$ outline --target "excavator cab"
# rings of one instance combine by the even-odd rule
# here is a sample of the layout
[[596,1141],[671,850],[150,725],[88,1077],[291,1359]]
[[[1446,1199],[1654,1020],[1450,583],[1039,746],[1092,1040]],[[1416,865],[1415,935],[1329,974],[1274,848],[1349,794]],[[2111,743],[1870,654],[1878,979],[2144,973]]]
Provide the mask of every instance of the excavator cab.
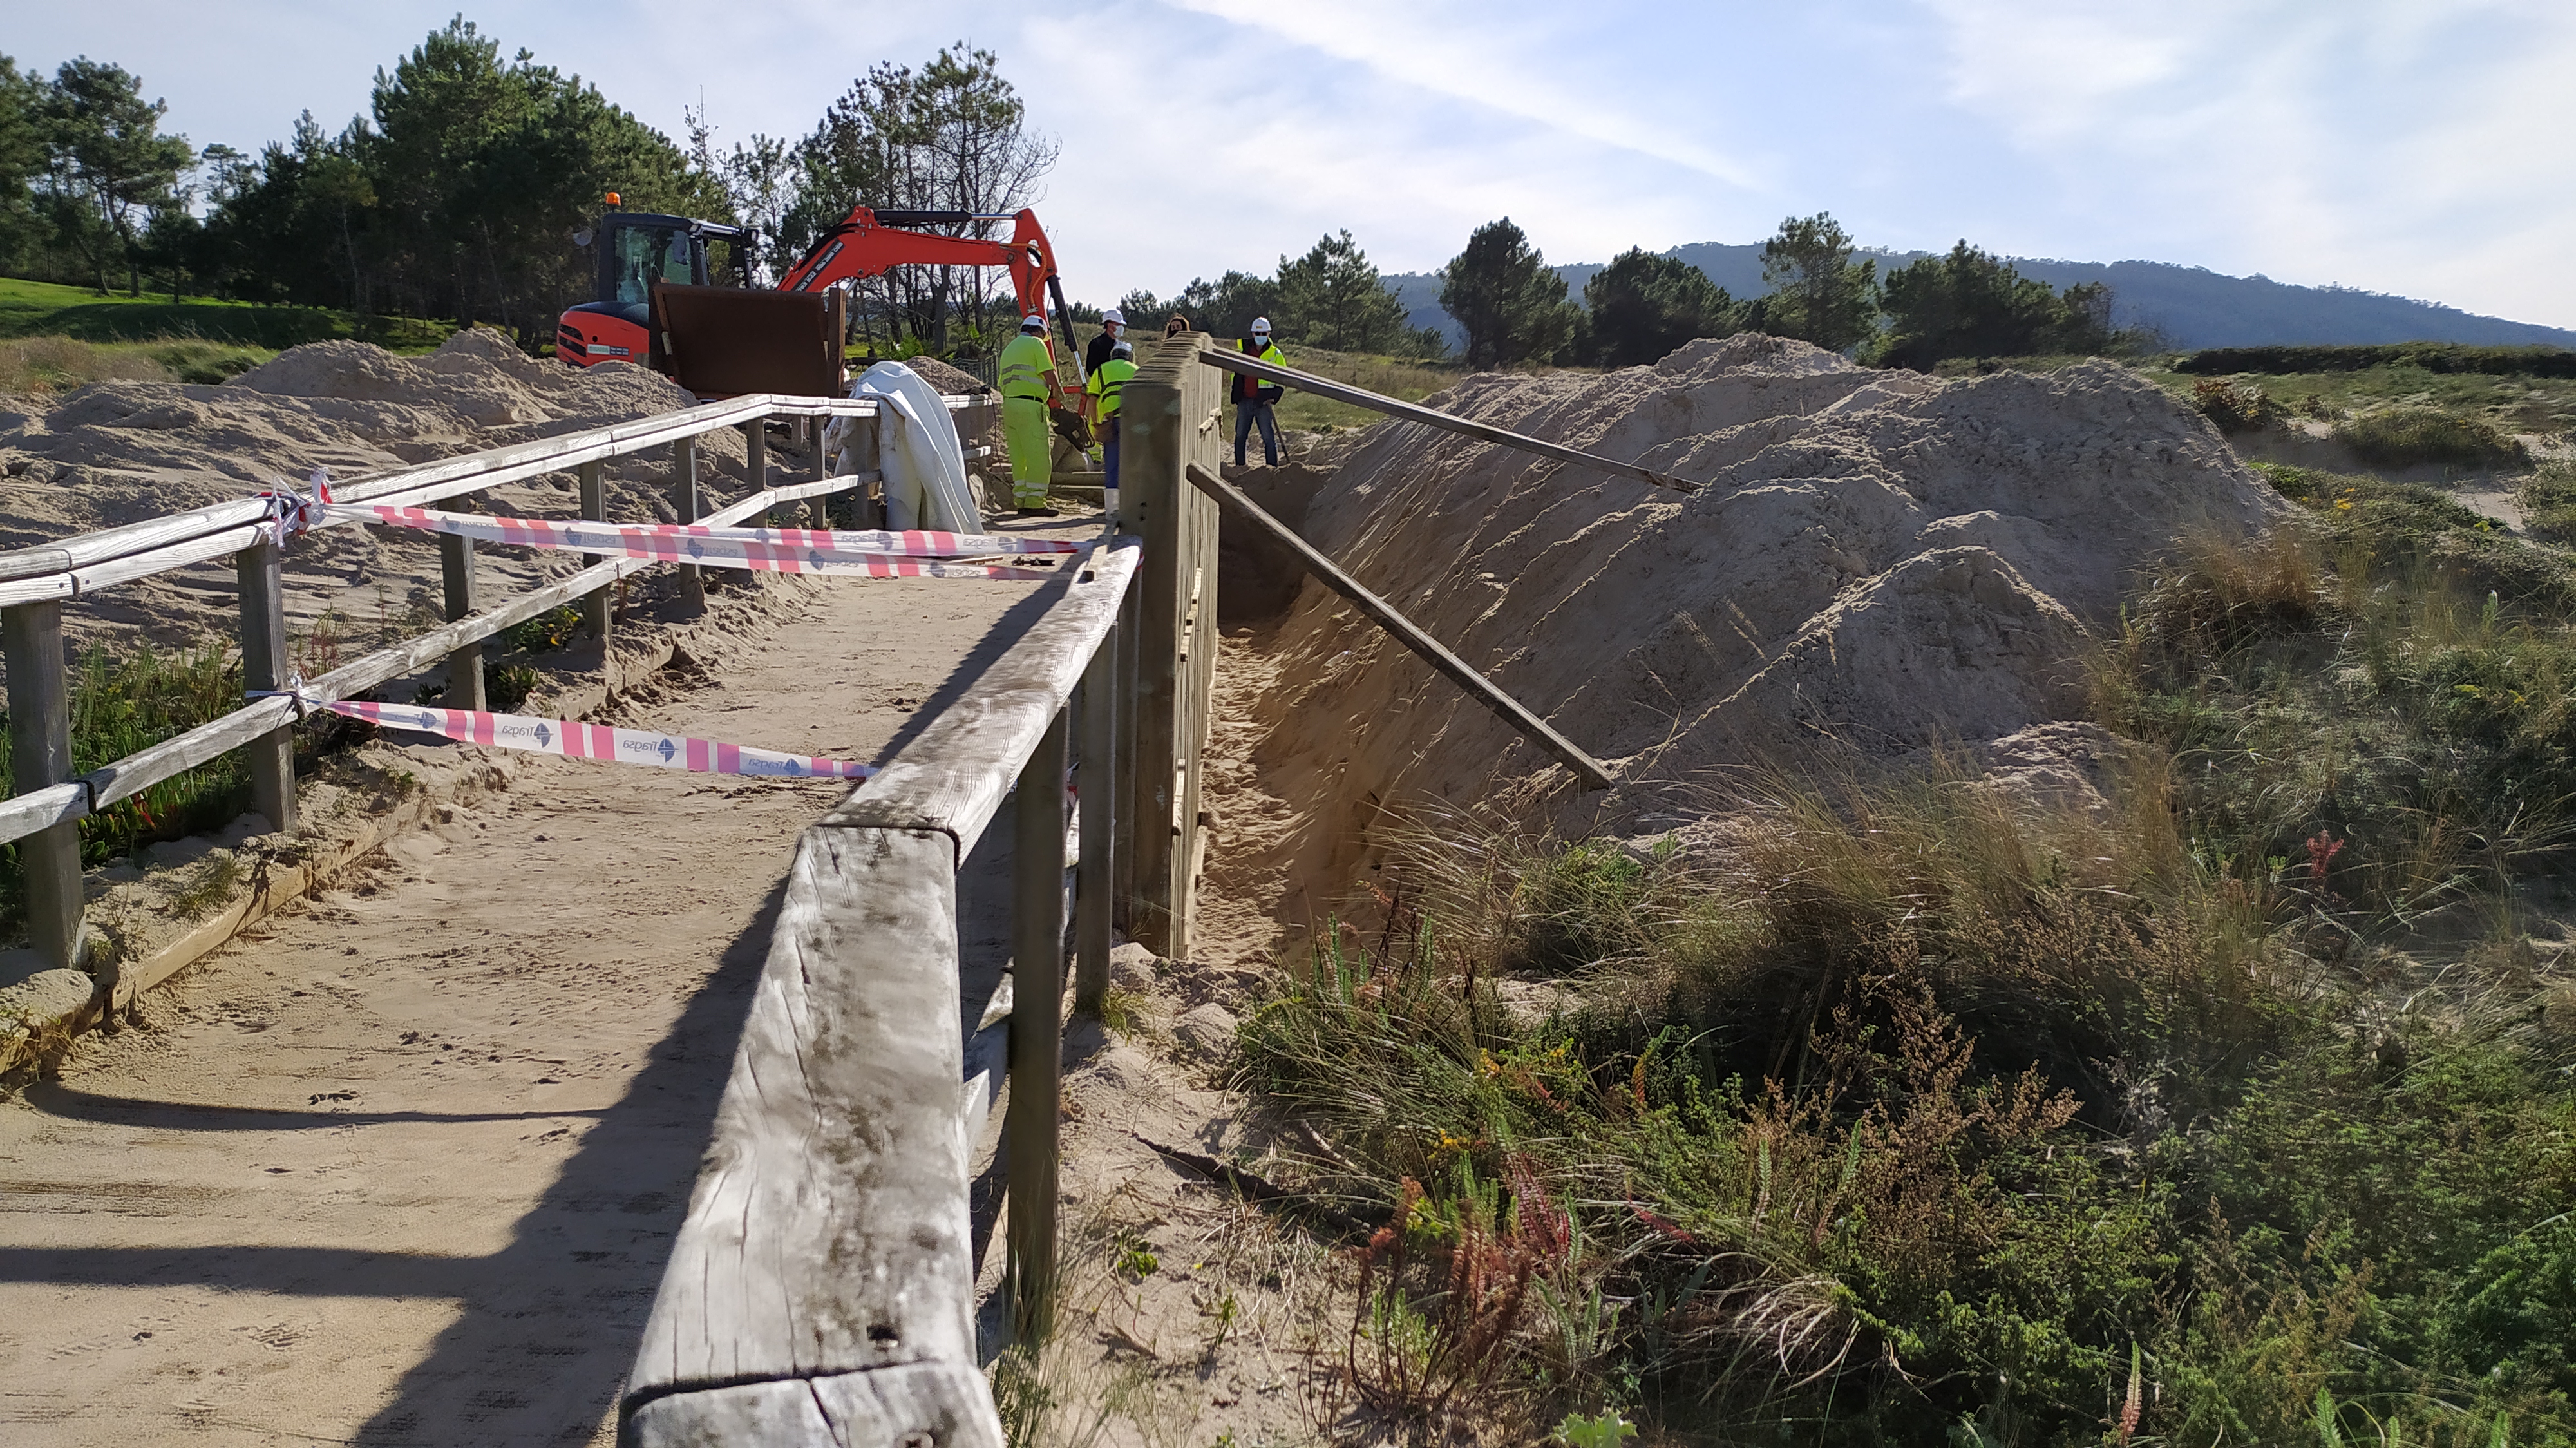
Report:
[[596,231],[576,234],[574,243],[592,248],[595,260],[595,299],[566,309],[558,324],[557,357],[573,366],[587,367],[611,358],[645,365],[652,360],[651,301],[654,283],[702,286],[711,284],[710,242],[727,242],[735,265],[748,277],[751,235],[748,229],[668,215],[611,211],[603,215]]

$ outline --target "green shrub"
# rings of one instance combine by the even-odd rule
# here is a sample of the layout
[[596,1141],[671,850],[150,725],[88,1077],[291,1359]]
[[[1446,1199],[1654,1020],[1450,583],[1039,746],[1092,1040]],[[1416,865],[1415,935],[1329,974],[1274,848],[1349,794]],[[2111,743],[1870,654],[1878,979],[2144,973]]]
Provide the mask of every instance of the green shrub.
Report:
[[2337,426],[2336,434],[2362,461],[2387,468],[2439,464],[2475,468],[2524,467],[2531,461],[2523,445],[2486,420],[2431,407],[2398,406],[2364,414]]
[[2559,543],[2576,543],[2576,467],[2564,461],[2552,461],[2541,466],[2523,485],[2520,498],[2526,519],[2526,529],[2532,536]]
[[2254,384],[2212,379],[2192,384],[2192,399],[2194,407],[2207,416],[2225,433],[2231,434],[2259,430],[2272,424],[2280,414],[2280,410],[2262,388]]
[[[239,663],[220,645],[166,652],[146,644],[119,659],[100,649],[82,654],[71,676],[70,723],[74,772],[87,773],[229,713],[245,703]],[[248,772],[242,754],[234,752],[155,784],[79,822],[82,864],[103,865],[150,844],[219,828],[248,806]],[[23,927],[23,883],[15,844],[0,847],[0,907],[12,932]],[[17,792],[10,759],[0,754],[0,795]]]

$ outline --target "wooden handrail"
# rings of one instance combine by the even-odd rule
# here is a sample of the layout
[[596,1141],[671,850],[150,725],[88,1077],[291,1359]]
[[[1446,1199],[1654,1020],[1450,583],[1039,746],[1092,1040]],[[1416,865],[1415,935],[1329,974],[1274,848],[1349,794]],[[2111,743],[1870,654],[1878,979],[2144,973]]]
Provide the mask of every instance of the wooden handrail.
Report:
[[1232,351],[1211,348],[1200,351],[1199,361],[1218,369],[1284,385],[1302,391],[1571,464],[1600,469],[1686,494],[1697,492],[1701,485],[1668,473],[1513,432],[1475,420],[1410,403]]
[[[215,759],[297,719],[295,700],[274,697],[260,700],[74,780],[0,800],[0,842],[13,841],[46,828],[92,815],[143,789]],[[629,558],[604,562],[517,597],[500,606],[366,655],[306,684],[306,695],[315,702],[334,702],[432,665],[466,644],[477,642],[654,564],[654,560]],[[782,502],[841,490],[878,480],[877,471],[767,489],[708,516],[704,521],[717,527],[733,524]]]
[[[649,1448],[712,1444],[937,1442],[944,1448],[1001,1448],[1001,1429],[975,1355],[965,1122],[979,1119],[998,1063],[982,1051],[970,1070],[960,1031],[956,871],[1016,783],[1022,805],[1018,848],[1038,838],[1041,868],[1022,870],[1013,971],[1020,999],[1052,1002],[1061,965],[1062,739],[1068,698],[1110,636],[1138,564],[1139,539],[1108,541],[1060,583],[1048,610],[916,737],[803,836],[689,1211],[674,1242],[621,1404],[621,1441]],[[1012,1058],[1053,1055],[1056,1021],[1051,1010],[1011,1010]],[[1013,1114],[1054,1120],[1053,1092],[1014,1073]],[[1052,1201],[1054,1161],[1013,1150],[1014,1199],[1042,1166]]]
[[[792,397],[760,394],[361,477],[335,485],[335,497],[343,502],[414,506],[670,444],[685,437],[775,417],[874,417],[878,404],[868,399]],[[0,606],[84,595],[108,584],[126,582],[239,550],[270,509],[262,498],[247,498],[0,553]],[[993,404],[984,396],[945,396],[949,411],[970,411]]]

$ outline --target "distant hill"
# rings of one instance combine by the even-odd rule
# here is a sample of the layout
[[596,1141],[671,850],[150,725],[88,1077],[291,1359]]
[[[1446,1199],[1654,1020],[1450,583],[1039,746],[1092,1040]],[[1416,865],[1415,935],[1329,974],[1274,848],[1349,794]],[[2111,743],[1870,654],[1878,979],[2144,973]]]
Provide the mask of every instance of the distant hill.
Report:
[[[2157,327],[2182,349],[2297,344],[2365,344],[2419,341],[2576,347],[2576,331],[2477,315],[2444,305],[2348,288],[2289,285],[2261,276],[2231,277],[2200,268],[2133,260],[2108,264],[2012,258],[2020,273],[2061,288],[2083,282],[2106,282],[2114,292],[2116,325]],[[1696,243],[1666,252],[1690,262],[1739,299],[1763,294],[1759,244]],[[1399,274],[1384,279],[1408,310],[1410,325],[1439,327],[1455,348],[1464,340],[1455,323],[1437,306],[1441,280],[1436,274]],[[1603,264],[1584,263],[1557,267],[1575,298]],[[1882,270],[1917,259],[1926,253],[1864,252],[1879,259]]]

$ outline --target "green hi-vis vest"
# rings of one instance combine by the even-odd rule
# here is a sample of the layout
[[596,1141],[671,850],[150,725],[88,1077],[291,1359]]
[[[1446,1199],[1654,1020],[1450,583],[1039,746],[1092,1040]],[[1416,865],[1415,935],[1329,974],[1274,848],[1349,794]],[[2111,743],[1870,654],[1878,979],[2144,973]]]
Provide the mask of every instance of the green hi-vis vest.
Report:
[[1022,332],[1001,350],[997,368],[997,389],[1004,398],[1014,397],[1045,401],[1051,399],[1052,389],[1049,382],[1054,366],[1051,351],[1042,335]]
[[1137,372],[1137,365],[1131,360],[1114,357],[1106,361],[1093,373],[1085,388],[1097,401],[1096,414],[1101,421],[1106,422],[1118,414],[1123,384]]

